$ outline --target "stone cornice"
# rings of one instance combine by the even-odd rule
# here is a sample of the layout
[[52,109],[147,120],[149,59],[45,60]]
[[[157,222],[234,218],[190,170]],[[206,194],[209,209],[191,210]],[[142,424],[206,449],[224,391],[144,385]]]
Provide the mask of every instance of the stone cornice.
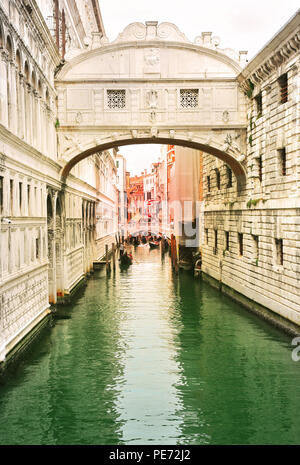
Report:
[[53,167],[59,172],[63,167],[58,163],[53,160],[40,152],[36,149],[20,138],[11,132],[7,129],[0,123],[0,138],[1,142],[13,145],[21,151],[25,151],[24,150],[35,158],[44,162]]
[[298,10],[294,16],[290,20],[266,45],[249,63],[239,75],[238,80],[241,86],[244,90],[248,89],[248,79],[254,84],[259,84],[268,78],[283,64],[294,57],[299,56],[300,44],[300,10]]
[[[53,40],[49,30],[35,0],[25,0],[21,7],[26,14],[26,17],[32,21],[36,27],[46,45],[48,50],[55,65],[58,66],[61,60],[58,50]],[[29,9],[31,11],[29,14]]]
[[221,50],[209,48],[204,46],[187,42],[183,42],[162,40],[146,40],[144,41],[138,41],[116,42],[94,49],[81,53],[66,63],[56,77],[56,81],[64,80],[64,78],[67,74],[75,65],[80,64],[89,59],[106,53],[133,48],[170,48],[191,50],[214,58],[230,66],[237,75],[241,72],[241,67],[239,63],[221,51]]

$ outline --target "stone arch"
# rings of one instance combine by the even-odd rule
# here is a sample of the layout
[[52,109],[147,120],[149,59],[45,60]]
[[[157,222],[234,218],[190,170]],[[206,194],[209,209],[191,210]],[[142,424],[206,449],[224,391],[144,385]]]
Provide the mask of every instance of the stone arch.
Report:
[[19,49],[17,49],[16,52],[16,64],[18,72],[22,72],[22,62],[21,53]]
[[8,53],[10,61],[11,60],[13,60],[14,55],[13,42],[10,35],[7,35],[6,40],[6,49]]
[[42,99],[43,95],[43,90],[42,86],[41,79],[38,79],[37,88],[38,94],[39,92],[39,97],[41,97]]
[[96,153],[111,149],[112,148],[126,145],[149,144],[172,145],[176,145],[185,147],[195,149],[214,156],[225,162],[232,170],[237,180],[238,192],[242,192],[246,184],[246,171],[241,162],[237,158],[237,154],[229,146],[225,152],[220,145],[221,144],[203,143],[191,140],[163,137],[158,137],[152,138],[154,137],[131,138],[112,141],[92,147],[72,157],[65,165],[61,174],[63,183],[65,181],[72,168],[80,161]]
[[24,65],[24,74],[26,82],[29,83],[30,81],[30,76],[29,65],[27,60],[25,60]]
[[31,77],[31,81],[33,89],[36,90],[37,88],[37,79],[36,74],[34,70],[32,70]]

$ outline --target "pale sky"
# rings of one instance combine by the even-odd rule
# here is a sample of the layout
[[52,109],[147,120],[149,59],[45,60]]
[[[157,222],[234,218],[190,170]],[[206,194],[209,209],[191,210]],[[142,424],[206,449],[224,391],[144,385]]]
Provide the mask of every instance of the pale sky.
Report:
[[[199,0],[106,0],[99,0],[102,15],[107,37],[112,41],[116,39],[118,35],[129,23],[151,21],[175,23],[191,42],[203,32],[211,31],[213,35],[220,38],[220,48],[231,48],[238,52],[240,50],[248,50],[248,59],[250,60],[260,51],[296,12],[299,8],[299,0],[207,0],[203,2]],[[160,155],[160,146],[139,145],[141,146],[120,147],[120,151],[128,160],[128,169],[134,174],[148,167],[143,163],[142,159],[149,160],[148,165]],[[148,158],[153,154],[153,160]]]

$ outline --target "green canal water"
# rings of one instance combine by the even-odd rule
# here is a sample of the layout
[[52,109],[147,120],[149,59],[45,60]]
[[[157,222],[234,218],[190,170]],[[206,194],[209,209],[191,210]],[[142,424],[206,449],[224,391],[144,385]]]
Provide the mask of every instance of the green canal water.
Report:
[[91,444],[145,445],[240,444],[300,444],[300,363],[292,360],[291,338],[270,326],[209,286],[184,271],[177,277],[172,274],[168,255],[162,262],[159,250],[150,251],[147,246],[136,249],[134,265],[125,270],[118,268],[108,279],[104,271],[96,272],[84,290],[70,306],[64,307],[63,311],[69,319],[56,319],[52,327],[44,331],[41,337],[0,386],[0,444]]

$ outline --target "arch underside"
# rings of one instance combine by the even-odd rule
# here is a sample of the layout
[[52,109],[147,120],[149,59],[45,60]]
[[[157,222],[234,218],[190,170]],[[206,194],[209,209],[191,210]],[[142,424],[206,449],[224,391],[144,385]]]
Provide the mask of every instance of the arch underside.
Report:
[[160,137],[140,137],[136,139],[129,138],[127,139],[115,140],[103,143],[92,147],[80,153],[73,155],[65,165],[61,174],[63,183],[65,181],[72,168],[78,163],[84,159],[96,153],[115,148],[128,145],[151,144],[157,144],[164,145],[166,144],[185,147],[201,151],[208,154],[212,155],[226,163],[232,170],[236,178],[238,190],[239,192],[243,190],[246,184],[246,172],[242,164],[231,154],[213,146],[189,140]]

